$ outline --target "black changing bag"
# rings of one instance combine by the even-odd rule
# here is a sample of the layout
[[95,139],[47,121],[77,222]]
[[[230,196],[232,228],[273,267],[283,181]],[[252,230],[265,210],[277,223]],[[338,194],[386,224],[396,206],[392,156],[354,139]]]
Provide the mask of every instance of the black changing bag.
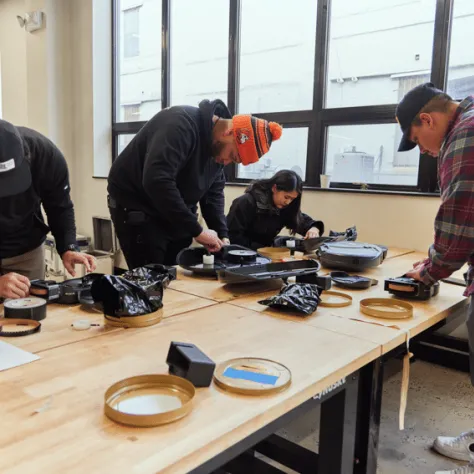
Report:
[[335,242],[323,244],[318,250],[320,261],[323,266],[330,269],[336,269],[348,271],[363,271],[380,265],[386,257],[387,248],[379,245],[356,242],[344,241],[342,242]]

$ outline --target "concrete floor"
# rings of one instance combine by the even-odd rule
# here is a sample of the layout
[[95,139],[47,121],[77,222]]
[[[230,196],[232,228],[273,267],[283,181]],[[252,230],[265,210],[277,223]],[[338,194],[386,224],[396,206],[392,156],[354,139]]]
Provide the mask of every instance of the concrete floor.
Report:
[[[405,473],[434,474],[437,470],[454,468],[465,463],[458,464],[435,453],[431,450],[432,441],[439,435],[457,435],[474,427],[474,390],[466,374],[418,361],[411,365],[410,386],[404,431],[399,431],[398,425],[401,373],[388,377],[384,385],[382,416],[380,431],[379,460],[378,474],[401,474]],[[317,451],[318,433],[312,428],[319,425],[319,409],[291,424],[279,434],[312,450]]]

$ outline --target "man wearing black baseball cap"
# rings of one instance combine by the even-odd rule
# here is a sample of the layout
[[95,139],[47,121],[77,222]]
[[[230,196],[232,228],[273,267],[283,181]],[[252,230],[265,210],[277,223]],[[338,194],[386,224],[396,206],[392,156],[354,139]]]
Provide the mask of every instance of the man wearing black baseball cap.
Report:
[[[421,151],[438,158],[438,171],[441,196],[441,204],[435,222],[435,238],[427,259],[414,265],[413,269],[406,275],[429,285],[447,277],[467,263],[469,267],[465,296],[471,297],[467,320],[470,349],[471,380],[474,386],[474,302],[471,296],[474,294],[474,97],[467,97],[461,103],[453,101],[451,97],[435,87],[430,83],[418,86],[406,94],[398,106],[396,114],[403,133],[399,151],[409,150],[418,145]],[[453,459],[470,461],[469,465],[464,467],[463,474],[474,474],[474,429],[457,437],[437,437],[433,447],[440,453]],[[449,473],[458,471],[439,471],[438,474]]]
[[[70,189],[67,165],[63,155],[51,141],[36,131],[22,127],[16,127],[4,120],[0,121],[0,298],[19,298],[29,295],[29,279],[43,279],[45,267],[43,245],[46,234],[51,230],[56,242],[57,249],[61,256],[66,269],[73,277],[75,264],[84,264],[89,272],[95,270],[95,261],[93,257],[79,252],[76,243],[76,232],[73,203],[70,198]],[[48,220],[48,226],[44,221],[41,210],[42,204]]]

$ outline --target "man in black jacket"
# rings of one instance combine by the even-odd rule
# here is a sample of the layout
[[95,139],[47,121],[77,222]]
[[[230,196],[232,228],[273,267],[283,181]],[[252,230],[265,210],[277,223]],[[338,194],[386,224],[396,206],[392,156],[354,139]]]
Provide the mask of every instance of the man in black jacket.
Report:
[[[33,130],[22,127],[17,127],[0,119],[0,298],[18,298],[28,296],[30,279],[43,279],[45,268],[43,244],[47,233],[51,230],[56,242],[56,246],[66,269],[71,275],[75,275],[75,264],[84,264],[88,271],[95,270],[95,261],[93,257],[79,252],[76,242],[76,231],[73,204],[71,200],[67,164],[61,152],[48,138]],[[48,226],[44,221],[41,210],[42,204],[48,220]]]
[[[134,268],[148,263],[175,264],[177,254],[192,243],[193,238],[212,252],[218,251],[228,240],[228,232],[224,209],[225,165],[232,163],[247,165],[255,162],[270,149],[272,141],[280,137],[282,130],[278,124],[248,116],[232,116],[222,100],[210,101],[204,100],[198,107],[184,106],[171,107],[156,114],[139,132],[113,163],[108,180],[109,208],[118,238],[129,268]],[[196,215],[198,203],[209,230],[203,230]]]

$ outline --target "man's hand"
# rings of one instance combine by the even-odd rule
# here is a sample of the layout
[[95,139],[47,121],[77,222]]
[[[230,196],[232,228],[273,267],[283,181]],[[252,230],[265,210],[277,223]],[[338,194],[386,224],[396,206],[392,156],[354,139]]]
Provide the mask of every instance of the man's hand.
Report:
[[224,246],[230,245],[231,242],[230,241],[228,238],[225,238],[221,239],[221,240]]
[[217,252],[221,249],[224,244],[218,237],[216,232],[212,230],[204,230],[200,235],[195,238],[196,241],[205,247],[211,252]]
[[307,239],[316,238],[320,236],[319,228],[313,227],[311,228],[310,228],[306,234],[305,239],[305,240]]
[[69,274],[74,277],[76,276],[75,268],[75,264],[80,264],[84,265],[88,273],[93,272],[96,268],[96,261],[94,257],[90,255],[83,253],[71,251],[66,251],[62,256],[62,260],[65,267]]
[[414,266],[413,270],[410,270],[410,271],[406,273],[406,276],[414,279],[418,281],[421,281],[421,271],[423,270],[424,266],[423,262],[417,262],[417,266]]
[[9,298],[14,299],[23,298],[29,295],[30,282],[28,278],[22,275],[13,272],[7,274],[0,277],[0,298]]

